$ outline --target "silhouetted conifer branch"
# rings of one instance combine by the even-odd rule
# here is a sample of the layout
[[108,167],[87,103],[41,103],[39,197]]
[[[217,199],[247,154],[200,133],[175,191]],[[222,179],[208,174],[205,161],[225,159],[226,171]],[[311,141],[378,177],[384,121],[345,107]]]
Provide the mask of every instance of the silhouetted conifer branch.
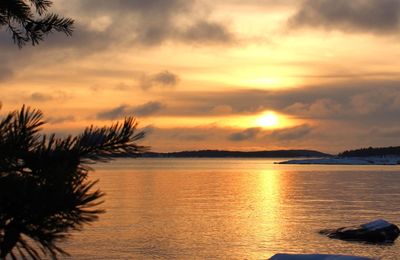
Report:
[[14,41],[21,48],[25,43],[30,42],[35,45],[42,41],[47,34],[54,32],[62,32],[69,36],[72,33],[74,21],[69,18],[62,17],[57,14],[51,13],[46,13],[52,4],[52,1],[46,0],[0,0],[0,27],[5,25],[11,33]]
[[116,123],[109,127],[97,128],[92,126],[86,129],[81,135],[74,137],[59,138],[54,135],[47,136],[39,133],[44,123],[41,111],[24,107],[19,111],[13,112],[3,118],[0,122],[0,259],[9,255],[15,259],[27,257],[38,260],[44,254],[56,259],[59,254],[67,254],[56,244],[68,236],[69,231],[79,229],[85,224],[95,221],[103,211],[96,207],[101,203],[102,191],[93,189],[97,181],[87,181],[87,176],[90,169],[87,164],[99,161],[107,161],[116,156],[135,156],[148,149],[135,143],[145,136],[143,132],[136,133],[137,123],[133,118],[127,118],[122,124]]

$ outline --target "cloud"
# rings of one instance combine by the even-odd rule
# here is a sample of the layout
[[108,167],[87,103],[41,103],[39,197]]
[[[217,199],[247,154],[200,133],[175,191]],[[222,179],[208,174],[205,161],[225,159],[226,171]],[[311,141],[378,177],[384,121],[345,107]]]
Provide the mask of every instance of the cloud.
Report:
[[[116,90],[124,91],[132,89],[132,86],[129,84],[122,82],[121,82],[115,85],[115,87]],[[94,88],[94,91],[96,91],[99,89]]]
[[[0,58],[5,65],[0,67],[0,82],[10,78],[16,72],[26,68],[30,72],[36,71],[42,66],[50,67],[56,63],[60,65],[66,65],[70,61],[85,58],[89,55],[96,55],[102,51],[116,51],[120,53],[135,47],[135,52],[147,48],[160,46],[166,43],[185,45],[208,46],[217,44],[228,45],[235,43],[235,36],[231,30],[229,24],[219,21],[212,13],[213,6],[199,1],[173,0],[83,0],[59,0],[54,2],[53,11],[75,19],[74,30],[72,37],[67,37],[62,33],[56,33],[46,36],[46,40],[33,48],[29,44],[19,51],[12,41],[11,34],[5,30],[0,31],[0,47],[2,51]],[[112,74],[114,80],[118,71],[107,71],[100,68],[91,72],[81,66],[79,71],[72,72],[78,74],[84,70],[91,73],[85,76],[108,77]],[[164,76],[170,76],[170,83],[162,83],[160,79],[150,84],[161,87],[173,87],[179,83],[179,77],[173,78],[176,74],[167,75],[164,71]],[[53,76],[40,74],[39,80]],[[137,77],[134,73],[125,77]]]
[[128,116],[139,116],[144,117],[156,114],[158,112],[163,108],[164,108],[164,104],[163,104],[159,102],[152,101],[138,106],[135,106],[121,105],[117,107],[110,110],[101,112],[96,115],[96,118],[102,120],[113,120],[122,118]]
[[75,117],[70,115],[70,116],[53,117],[48,118],[46,121],[50,124],[54,125],[55,124],[60,124],[66,122],[71,122],[75,121]]
[[112,120],[121,118],[127,115],[128,113],[128,111],[127,111],[129,107],[126,105],[122,105],[120,106],[119,106],[110,110],[98,113],[96,117],[99,119],[104,120]]
[[209,137],[206,133],[198,133],[198,131],[192,131],[189,129],[179,128],[172,131],[171,131],[168,138],[170,138],[176,140],[194,142],[206,141]]
[[269,135],[274,139],[282,141],[286,141],[297,140],[303,138],[311,133],[312,129],[312,127],[306,124],[302,125],[290,128],[275,130]]
[[171,73],[168,71],[164,71],[153,76],[152,81],[158,84],[166,86],[175,86],[177,83],[179,79],[179,77],[175,74]]
[[[235,43],[235,36],[231,31],[228,25],[211,18],[210,12],[204,10],[212,10],[206,4],[199,1],[173,0],[89,0],[60,0],[55,2],[53,10],[75,20],[73,36],[67,37],[61,33],[55,33],[47,36],[45,41],[33,49],[28,45],[24,48],[23,53],[17,55],[25,59],[18,59],[18,63],[24,63],[27,58],[34,59],[38,52],[42,56],[49,53],[54,57],[54,50],[64,50],[58,55],[64,59],[68,59],[96,53],[101,50],[112,48],[120,50],[128,47],[147,48],[157,47],[169,42],[199,46],[218,45],[231,45]],[[5,50],[16,50],[9,33],[4,30],[0,32],[0,49]]]
[[238,114],[252,114],[263,111],[268,107],[276,106],[278,102],[275,99],[276,94],[272,91],[245,89],[240,90],[222,91],[179,91],[175,92],[170,95],[165,97],[171,104],[174,103],[175,107],[169,106],[174,109],[168,109],[165,113],[177,113],[177,115],[198,116],[209,115],[210,113],[214,114],[229,114],[233,115]]
[[146,133],[146,137],[147,136],[151,135],[155,130],[157,128],[153,126],[155,125],[148,125],[140,129],[142,131]]
[[[317,126],[305,124],[284,129],[272,130],[261,129],[253,138],[231,139],[228,137],[246,131],[228,127],[204,126],[197,127],[163,128],[152,127],[152,132],[145,140],[146,144],[151,145],[153,151],[170,151],[210,149],[216,149],[239,150],[262,150],[285,149],[315,149],[325,152],[336,153],[348,149],[372,146],[387,146],[399,144],[398,140],[400,131],[399,126],[389,127],[365,127],[359,128],[337,122]],[[254,129],[247,132],[254,132]]]
[[37,102],[43,102],[48,101],[53,99],[53,96],[52,96],[48,94],[37,92],[35,92],[30,95],[30,99]]
[[96,38],[107,44],[114,45],[122,42],[130,44],[138,44],[145,47],[157,46],[169,41],[180,42],[186,44],[231,44],[234,40],[234,36],[226,25],[217,21],[213,21],[209,19],[208,15],[201,15],[205,12],[200,11],[203,7],[195,1],[177,0],[115,0],[111,1],[107,0],[88,0],[82,1],[74,0],[70,1],[63,0],[64,5],[78,13],[77,21],[81,21],[79,25],[83,28],[82,32],[87,35],[86,41],[91,41],[96,42]]
[[284,109],[284,111],[291,114],[295,114],[315,118],[326,118],[330,116],[337,116],[343,114],[343,109],[342,104],[336,101],[329,98],[321,98],[309,103],[305,103],[297,102]]
[[[317,131],[310,132],[311,138],[306,134],[300,134],[302,128],[306,128],[306,126],[300,126],[288,129],[287,132],[299,132],[296,137],[294,133],[285,140],[281,137],[271,135],[272,131],[263,129],[251,128],[242,130],[228,127],[206,126],[195,127],[163,128],[152,127],[152,133],[147,136],[146,140],[152,147],[152,151],[174,151],[185,150],[218,149],[237,150],[257,150],[290,149],[290,148],[305,149],[310,148],[320,141],[321,137],[319,137]],[[315,137],[317,142],[310,143],[310,140]],[[282,133],[286,130],[281,128]]]
[[237,142],[257,140],[261,140],[265,139],[277,141],[291,141],[301,139],[311,133],[312,128],[309,124],[306,124],[293,127],[274,130],[264,130],[261,128],[255,127],[246,129],[242,131],[236,132],[229,135],[228,138],[231,141]]
[[274,0],[245,0],[247,1],[239,0],[229,0],[229,4],[234,4],[240,6],[248,6],[258,8],[256,9],[263,8],[269,9],[284,8],[291,7],[296,4],[300,0],[278,0],[280,1]]
[[336,29],[351,32],[370,32],[378,34],[394,33],[397,34],[400,27],[400,1],[396,0],[310,0],[306,0],[301,3],[299,10],[289,19],[289,26],[293,28],[305,27],[321,27],[329,30]]
[[364,124],[391,124],[395,119],[395,115],[400,112],[400,86],[399,82],[378,82],[360,83],[354,82],[353,84],[335,85],[325,88],[321,90],[317,89],[304,89],[304,95],[308,91],[315,97],[296,101],[282,110],[296,116],[309,118],[317,120],[319,119],[328,120],[351,121]]
[[237,132],[230,135],[229,135],[228,139],[232,141],[243,141],[250,140],[256,138],[259,133],[260,133],[262,129],[260,128],[256,128],[256,127],[254,128],[250,128],[246,129],[243,131]]
[[62,91],[55,91],[51,93],[35,92],[34,92],[27,98],[30,100],[36,102],[46,102],[54,100],[64,100],[71,98],[71,97],[69,94]]
[[164,106],[162,103],[152,101],[136,107],[132,108],[131,110],[135,115],[140,116],[149,116],[154,114],[161,110]]
[[175,87],[179,82],[179,76],[176,74],[172,73],[168,71],[164,71],[159,73],[151,75],[142,75],[142,77],[140,77],[140,87],[145,90],[147,90],[154,87],[169,88]]
[[107,30],[112,24],[112,20],[110,16],[104,15],[105,16],[101,16],[97,17],[91,21],[89,22],[88,27],[89,30],[97,32],[103,32]]
[[212,114],[217,115],[225,115],[233,113],[231,112],[233,111],[231,106],[225,105],[218,105],[214,107],[213,107],[211,111]]
[[373,127],[375,128],[370,129],[370,134],[381,138],[390,139],[399,139],[400,137],[400,128],[398,127],[391,127],[387,128],[383,127],[376,128],[378,127]]
[[186,42],[201,43],[227,43],[234,42],[235,38],[233,34],[223,25],[219,23],[210,21],[200,20],[188,28],[184,31],[180,33],[180,38]]
[[400,113],[400,81],[383,81],[356,81],[340,82],[333,84],[309,86],[283,90],[258,90],[246,89],[226,91],[193,91],[189,92],[177,91],[165,97],[165,101],[171,104],[163,113],[167,115],[184,116],[208,116],[217,112],[225,112],[231,115],[252,115],[268,110],[276,111],[285,113],[296,118],[304,118],[316,120],[335,120],[359,122],[366,124],[372,122],[390,124],[397,120],[397,113]]
[[11,69],[7,67],[0,66],[0,82],[6,81],[10,79],[14,76],[14,71]]

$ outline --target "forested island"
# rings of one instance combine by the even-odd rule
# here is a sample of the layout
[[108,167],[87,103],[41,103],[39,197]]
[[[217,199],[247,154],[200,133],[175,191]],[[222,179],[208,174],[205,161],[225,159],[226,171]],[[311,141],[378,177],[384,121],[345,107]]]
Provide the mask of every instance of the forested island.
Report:
[[345,151],[341,153],[338,154],[339,157],[361,157],[382,156],[399,156],[400,158],[400,146],[392,146],[388,147],[381,147],[375,148],[371,147],[367,148],[362,148],[353,150]]
[[215,150],[200,150],[196,151],[190,151],[172,152],[166,153],[148,152],[143,154],[142,157],[159,158],[288,158],[303,157],[309,158],[330,157],[333,155],[312,150],[281,150],[259,151],[237,151]]

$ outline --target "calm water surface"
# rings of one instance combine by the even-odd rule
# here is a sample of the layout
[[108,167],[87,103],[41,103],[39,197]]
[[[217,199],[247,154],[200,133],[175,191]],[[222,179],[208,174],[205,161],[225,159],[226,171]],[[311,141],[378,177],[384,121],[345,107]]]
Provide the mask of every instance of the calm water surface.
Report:
[[300,253],[334,253],[370,256],[382,259],[400,259],[400,241],[390,246],[369,245],[332,240],[316,233],[321,229],[358,224],[382,217],[400,225],[400,168],[396,166],[350,166],[274,165],[273,160],[255,159],[131,159],[116,161],[110,164],[97,166],[91,178],[100,180],[98,187],[106,193],[105,202],[102,206],[107,212],[101,216],[99,221],[85,228],[83,232],[76,233],[62,246],[72,255],[70,259],[267,259],[277,252]]

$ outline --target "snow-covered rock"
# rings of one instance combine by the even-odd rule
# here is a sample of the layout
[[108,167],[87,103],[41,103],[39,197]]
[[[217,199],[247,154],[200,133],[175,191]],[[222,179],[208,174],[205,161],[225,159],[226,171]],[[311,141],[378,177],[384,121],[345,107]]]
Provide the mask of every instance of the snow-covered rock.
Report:
[[396,156],[387,156],[385,157],[331,157],[327,158],[307,159],[298,159],[281,162],[278,164],[313,164],[336,165],[395,165],[400,164],[400,157]]
[[338,255],[318,254],[277,254],[270,258],[270,260],[374,260],[371,258],[355,256]]
[[392,225],[392,224],[387,221],[382,219],[380,219],[364,224],[362,224],[361,227],[362,227],[369,230],[373,231],[374,230],[386,228]]
[[379,219],[359,226],[345,227],[329,230],[323,230],[319,233],[326,235],[330,238],[345,240],[365,242],[376,243],[393,243],[398,237],[400,233],[400,229],[395,225],[386,221],[386,220]]

